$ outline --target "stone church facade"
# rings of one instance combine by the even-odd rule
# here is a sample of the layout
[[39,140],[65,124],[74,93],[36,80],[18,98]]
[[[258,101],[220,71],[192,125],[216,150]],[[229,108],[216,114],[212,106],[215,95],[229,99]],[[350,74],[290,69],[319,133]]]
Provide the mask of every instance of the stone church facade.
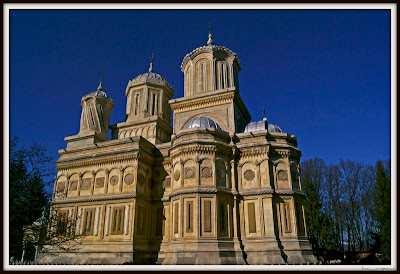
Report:
[[[307,238],[303,202],[304,197],[299,176],[299,161],[301,156],[295,135],[283,133],[279,127],[268,123],[266,119],[250,123],[251,117],[239,93],[238,74],[241,68],[238,56],[226,47],[214,46],[210,32],[207,45],[197,48],[184,57],[181,67],[184,77],[184,97],[173,99],[174,90],[165,79],[153,71],[153,61],[148,73],[141,74],[128,83],[125,93],[127,98],[125,122],[109,125],[113,102],[102,89],[102,85],[81,99],[82,110],[79,134],[65,138],[67,146],[59,151],[60,157],[56,162],[58,173],[55,182],[51,212],[76,223],[76,232],[80,242],[77,248],[40,254],[39,261],[46,263],[103,264],[142,263],[174,264],[251,264],[316,263]],[[171,127],[171,110],[173,114],[173,127]],[[111,141],[107,136],[111,129]]]

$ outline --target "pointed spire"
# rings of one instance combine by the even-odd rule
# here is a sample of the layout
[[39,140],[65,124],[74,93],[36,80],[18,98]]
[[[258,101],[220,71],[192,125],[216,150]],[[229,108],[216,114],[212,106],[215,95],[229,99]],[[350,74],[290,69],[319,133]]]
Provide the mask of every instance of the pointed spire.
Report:
[[208,25],[209,29],[209,33],[208,38],[207,45],[213,45],[212,34],[211,24],[209,23]]
[[265,107],[263,107],[263,117],[264,115],[263,120],[267,120],[266,115]]
[[149,72],[153,72],[153,68],[154,56],[152,52],[151,56],[151,60],[149,70]]
[[100,74],[100,83],[97,89],[98,91],[102,91],[102,84],[104,75],[102,71]]

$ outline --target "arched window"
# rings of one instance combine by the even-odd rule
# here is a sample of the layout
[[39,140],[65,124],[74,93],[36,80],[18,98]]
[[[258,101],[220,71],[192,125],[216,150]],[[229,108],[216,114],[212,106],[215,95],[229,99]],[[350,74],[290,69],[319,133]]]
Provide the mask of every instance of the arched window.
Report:
[[229,87],[229,78],[228,67],[226,63],[227,62],[218,62],[218,89],[224,89]]
[[158,95],[155,93],[153,93],[152,100],[152,106],[151,115],[157,115],[158,113]]
[[186,70],[185,77],[185,88],[186,94],[187,96],[192,95],[191,92],[191,67],[190,67]]
[[199,73],[199,83],[200,91],[206,91],[206,65],[204,62],[200,64]]
[[136,93],[135,100],[135,115],[138,115],[139,103],[139,93]]

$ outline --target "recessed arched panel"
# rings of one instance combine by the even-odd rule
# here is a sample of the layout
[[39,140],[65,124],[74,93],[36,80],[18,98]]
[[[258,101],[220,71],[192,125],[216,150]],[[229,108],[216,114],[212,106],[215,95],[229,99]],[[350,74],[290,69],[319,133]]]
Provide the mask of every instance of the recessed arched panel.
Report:
[[69,180],[68,195],[69,196],[77,196],[78,185],[79,181],[79,177],[77,173],[76,173],[72,175],[71,176]]
[[260,168],[261,186],[264,187],[272,187],[270,183],[270,178],[269,165],[269,161],[267,160],[265,160],[260,163]]
[[197,185],[196,176],[196,162],[193,160],[189,160],[184,163],[184,187],[188,187],[195,186]]
[[119,192],[120,174],[120,173],[119,169],[115,168],[111,170],[109,174],[108,187],[108,193],[115,193]]
[[292,164],[290,170],[291,174],[292,186],[293,189],[300,189],[299,179],[297,166],[296,164]]
[[210,60],[206,58],[202,58],[196,62],[195,69],[195,84],[196,82],[195,89],[196,93],[200,93],[205,92],[212,90],[211,85],[212,81],[211,66]]
[[225,161],[221,159],[218,159],[216,162],[216,172],[217,186],[226,187],[227,187],[227,173],[228,173],[226,168]]
[[66,176],[63,175],[59,177],[56,182],[56,193],[64,193],[64,192],[67,187],[67,180]]
[[213,168],[213,164],[212,160],[208,159],[204,159],[201,161],[200,168],[200,184],[203,185],[213,185],[214,183],[214,176],[215,176]]
[[245,163],[242,167],[242,188],[245,189],[257,188],[256,175],[256,165],[253,163]]
[[289,188],[290,186],[289,182],[288,169],[286,163],[280,162],[278,162],[276,168],[276,173],[277,188]]
[[123,177],[123,191],[132,191],[135,189],[136,181],[135,182],[136,170],[132,167],[128,167],[124,170]]

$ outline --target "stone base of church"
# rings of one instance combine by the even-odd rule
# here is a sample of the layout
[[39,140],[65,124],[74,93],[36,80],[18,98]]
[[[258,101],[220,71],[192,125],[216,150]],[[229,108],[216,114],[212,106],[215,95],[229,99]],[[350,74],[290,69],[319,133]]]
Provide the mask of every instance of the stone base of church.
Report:
[[309,242],[306,237],[300,237],[298,238],[282,238],[280,241],[281,246],[283,247],[282,252],[283,256],[285,260],[288,264],[313,264],[318,263],[318,261],[313,254],[312,248],[310,247]]
[[248,240],[243,240],[244,250],[246,258],[246,262],[251,265],[263,265],[284,264],[285,262],[282,256],[282,252],[278,245],[278,243],[275,237],[260,239]]
[[75,265],[90,265],[95,264],[114,265],[120,265],[129,262],[133,262],[133,253],[131,252],[74,252],[59,252],[55,253],[39,253],[38,257],[35,261],[39,264],[48,264],[52,265],[56,264]]
[[165,253],[165,257],[162,261],[162,264],[169,265],[211,265],[232,264],[241,265],[246,263],[243,257],[243,253],[238,244],[231,241],[203,241],[201,242],[175,242],[169,243],[168,249]]

